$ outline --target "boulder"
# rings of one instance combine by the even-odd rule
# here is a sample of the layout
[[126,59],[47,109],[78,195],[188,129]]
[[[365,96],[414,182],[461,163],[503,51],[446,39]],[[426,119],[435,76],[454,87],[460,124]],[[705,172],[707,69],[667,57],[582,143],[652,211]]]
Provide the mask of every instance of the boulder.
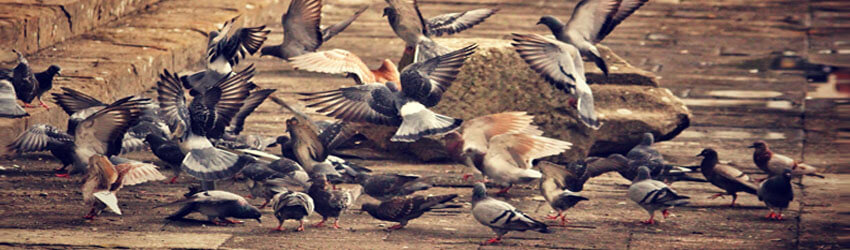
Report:
[[[603,124],[599,130],[592,130],[577,121],[575,109],[568,104],[569,97],[546,82],[521,59],[507,40],[485,39],[439,39],[438,42],[455,49],[473,43],[479,43],[479,49],[466,61],[460,73],[439,104],[432,108],[436,112],[454,117],[465,119],[506,111],[525,111],[535,116],[534,123],[544,131],[546,136],[573,142],[573,148],[551,160],[558,162],[570,162],[591,155],[605,155],[625,152],[638,143],[641,135],[646,132],[652,132],[659,141],[671,139],[689,126],[691,113],[682,101],[665,88],[658,87],[657,77],[649,72],[633,67],[606,47],[600,45],[599,49],[609,65],[610,73],[606,79],[594,64],[585,62],[585,67],[593,92],[598,115]],[[390,151],[411,153],[421,160],[432,160],[445,158],[446,154],[437,138],[425,138],[414,143],[392,143],[388,140],[395,131],[393,127],[363,126],[360,131],[378,147]]]

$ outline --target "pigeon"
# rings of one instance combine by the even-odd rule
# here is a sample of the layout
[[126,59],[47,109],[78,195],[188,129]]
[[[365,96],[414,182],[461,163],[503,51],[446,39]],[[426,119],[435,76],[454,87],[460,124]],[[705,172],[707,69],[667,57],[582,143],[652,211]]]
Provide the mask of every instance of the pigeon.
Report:
[[49,110],[49,107],[41,101],[41,96],[52,88],[53,83],[53,79],[56,75],[60,74],[61,68],[55,65],[50,65],[45,71],[37,73],[33,73],[28,61],[19,51],[13,49],[13,51],[17,56],[18,63],[12,71],[11,78],[8,78],[10,74],[6,73],[1,77],[11,81],[16,97],[24,103],[24,107],[31,107],[30,103],[31,103],[33,99],[38,99],[41,106]]
[[766,217],[770,219],[782,220],[783,216],[782,214],[783,210],[788,208],[790,202],[793,201],[794,195],[790,182],[793,175],[793,171],[789,169],[784,169],[782,174],[775,175],[762,182],[759,186],[757,193],[760,201],[763,201],[770,210],[770,212]]
[[[293,123],[293,128],[286,126],[290,135],[283,135],[276,138],[276,144],[281,145],[281,155],[288,158],[297,159],[295,150],[297,145],[303,157],[305,148],[308,148],[316,158],[310,161],[318,161],[325,157],[321,157],[327,152],[331,152],[348,141],[353,136],[357,133],[352,126],[348,126],[345,121],[328,122],[324,121],[315,121],[301,111],[294,108],[278,97],[272,96],[271,100],[294,114],[293,118],[287,123]],[[301,159],[306,161],[306,158]]]
[[240,172],[241,174],[254,182],[265,182],[278,179],[287,185],[294,186],[299,186],[307,190],[310,185],[309,181],[310,179],[309,174],[296,161],[272,155],[266,153],[249,150],[240,150],[241,152],[253,155],[259,157],[264,157],[274,160],[268,164],[261,161],[246,165]]
[[216,148],[212,144],[208,138],[218,138],[224,133],[224,129],[240,108],[244,99],[249,95],[248,82],[253,75],[252,68],[221,80],[204,93],[200,93],[192,99],[191,103],[187,103],[182,86],[177,74],[172,74],[165,70],[157,84],[158,99],[163,116],[168,120],[177,121],[177,125],[175,133],[179,148],[186,154],[181,166],[182,170],[194,177],[207,182],[231,177],[247,164],[256,161],[254,157],[242,154],[238,155],[234,153]]
[[285,221],[290,219],[299,221],[299,226],[295,231],[304,231],[304,219],[313,213],[314,209],[314,201],[310,196],[301,192],[287,191],[276,194],[273,199],[274,216],[279,220],[279,225],[273,230],[278,231],[282,231],[282,226]]
[[167,217],[168,220],[181,220],[187,215],[194,212],[198,212],[208,217],[209,221],[217,225],[228,224],[239,224],[244,222],[227,219],[229,218],[248,219],[254,219],[261,224],[261,213],[259,209],[249,204],[246,199],[240,196],[226,191],[214,190],[196,192],[185,199],[170,203],[156,206],[161,207],[178,205],[182,205],[181,209]]
[[281,20],[284,32],[284,38],[282,44],[278,45],[263,47],[261,50],[261,56],[267,55],[277,57],[288,61],[290,58],[315,51],[325,42],[344,30],[364,12],[369,7],[364,7],[355,12],[354,15],[343,21],[323,29],[320,28],[322,11],[322,4],[321,0],[292,0],[286,13],[282,15]]
[[424,213],[433,210],[431,209],[445,208],[444,203],[451,201],[459,195],[455,194],[448,194],[446,195],[426,196],[418,195],[411,197],[397,197],[383,201],[379,204],[366,203],[362,205],[361,209],[369,213],[373,218],[384,221],[389,221],[398,222],[399,224],[389,227],[388,230],[393,230],[400,229],[407,225],[409,221],[421,217]]
[[158,171],[154,165],[134,161],[115,165],[106,157],[101,155],[93,155],[89,160],[90,171],[82,187],[83,199],[85,204],[90,205],[93,209],[83,218],[92,219],[98,215],[106,208],[115,214],[122,215],[121,211],[117,203],[117,198],[115,194],[124,186],[130,186],[150,181],[162,180],[166,178]]
[[509,203],[487,196],[486,189],[484,183],[478,182],[473,185],[472,204],[472,214],[478,222],[492,229],[498,235],[486,241],[482,244],[491,244],[500,242],[503,236],[510,231],[518,231],[523,232],[527,230],[531,230],[543,233],[551,233],[547,225],[533,218],[518,210]]
[[639,161],[642,163],[655,165],[664,164],[664,160],[660,152],[653,148],[652,146],[654,143],[654,138],[653,134],[647,132],[642,135],[641,142],[635,146],[627,152],[626,157],[634,161]]
[[74,164],[74,136],[64,132],[57,128],[47,124],[34,124],[21,134],[11,143],[7,147],[7,151],[16,153],[35,152],[49,150],[53,156],[60,160],[63,165],[56,171],[62,171],[68,166]]
[[449,152],[456,156],[459,148],[466,148],[461,154],[464,164],[471,168],[479,171],[490,180],[507,187],[498,192],[503,195],[515,184],[528,183],[539,179],[543,176],[539,171],[531,169],[533,160],[540,158],[559,154],[570,148],[572,144],[568,142],[541,136],[542,132],[535,126],[528,124],[534,118],[520,112],[492,115],[474,119],[468,125],[464,125],[462,135],[454,132],[445,139]]
[[411,60],[404,60],[405,57],[412,56],[413,63],[427,60],[451,52],[449,49],[434,42],[430,36],[440,36],[444,34],[453,34],[462,31],[482,22],[489,17],[498,11],[498,9],[478,9],[466,11],[459,13],[451,13],[440,15],[427,20],[423,18],[416,1],[400,0],[385,0],[390,5],[383,10],[383,16],[387,17],[388,22],[397,36],[406,42],[405,55],[399,65],[400,68],[404,68],[409,64]]
[[555,87],[574,97],[568,102],[572,106],[577,108],[579,119],[583,124],[592,129],[598,130],[601,125],[594,108],[594,100],[591,88],[587,83],[582,59],[577,48],[569,44],[535,34],[518,34],[514,33],[512,38],[514,42],[512,44],[522,59],[536,72],[542,75],[546,81]]
[[563,227],[567,222],[564,212],[582,201],[588,200],[588,198],[578,195],[578,194],[567,189],[568,183],[563,182],[565,179],[563,175],[565,170],[554,164],[545,164],[541,163],[537,165],[541,170],[544,176],[539,185],[540,190],[542,195],[553,209],[557,211],[557,215],[548,216],[549,219],[556,220],[560,217],[560,223]]
[[394,63],[388,59],[384,59],[381,66],[378,69],[372,70],[355,54],[343,49],[335,49],[325,51],[309,53],[291,58],[290,63],[297,69],[323,73],[338,74],[347,74],[353,78],[357,84],[362,85],[366,84],[390,82],[399,83],[399,73],[398,69]]
[[656,210],[661,209],[665,220],[669,216],[668,208],[685,205],[690,202],[687,201],[690,197],[679,195],[664,183],[651,178],[649,168],[643,166],[638,168],[638,175],[633,181],[628,190],[628,195],[631,200],[635,202],[643,208],[649,213],[650,218],[642,223],[647,224],[655,224],[654,215]]
[[647,2],[649,0],[582,0],[576,6],[569,21],[565,25],[557,18],[553,16],[547,15],[540,18],[537,24],[542,24],[548,27],[556,39],[564,43],[572,45],[580,51],[582,55],[587,57],[594,61],[597,66],[606,76],[608,73],[608,68],[595,45],[604,39],[607,35],[611,33],[615,27]]
[[372,172],[372,170],[355,163],[346,160],[333,155],[329,155],[325,162],[333,165],[336,170],[341,176],[335,180],[330,180],[332,183],[337,180],[341,183],[358,183],[356,180],[357,176],[364,174],[368,174]]
[[256,27],[251,27],[235,29],[236,21],[239,17],[238,16],[224,23],[223,27],[216,31],[211,31],[208,35],[208,42],[205,60],[205,69],[199,72],[181,78],[185,87],[192,90],[191,95],[196,95],[205,92],[215,84],[225,78],[232,74],[233,69],[246,54],[252,55],[257,52],[265,41],[270,30],[265,29],[265,25]]
[[286,121],[287,126],[286,129],[289,133],[291,142],[291,149],[296,161],[304,167],[307,172],[311,172],[314,165],[318,163],[324,162],[327,157],[328,153],[325,146],[319,138],[314,126],[309,122],[293,117]]
[[462,120],[437,114],[428,109],[438,104],[444,91],[451,86],[466,58],[476,49],[478,45],[475,44],[429,60],[412,64],[403,70],[400,76],[402,90],[397,89],[394,83],[379,84],[375,83],[342,88],[328,91],[312,93],[299,93],[307,97],[301,100],[312,102],[308,107],[319,107],[318,112],[349,122],[367,122],[381,125],[400,126],[395,134],[391,137],[391,141],[402,142],[412,142],[424,136],[434,135],[450,131],[460,126]]
[[430,189],[432,185],[421,181],[419,176],[414,175],[396,174],[387,174],[371,175],[366,173],[362,173],[354,178],[363,188],[364,193],[380,201],[387,201],[396,197],[410,195],[417,191]]
[[719,164],[718,154],[714,149],[706,148],[697,155],[704,157],[700,165],[700,169],[703,175],[709,182],[725,191],[711,196],[710,198],[720,197],[727,194],[733,197],[730,207],[734,207],[738,192],[746,192],[752,194],[757,194],[758,187],[752,178],[741,171],[731,166],[727,165]]
[[251,196],[245,198],[264,198],[264,203],[258,209],[262,209],[271,202],[276,194],[289,191],[286,187],[286,182],[282,179],[272,178],[274,179],[267,179],[260,181],[255,181],[250,184],[252,184],[249,188]]
[[327,177],[321,174],[316,174],[311,177],[312,184],[308,190],[308,194],[313,199],[315,206],[315,211],[322,216],[323,220],[313,226],[317,227],[321,227],[328,218],[334,218],[333,228],[339,229],[339,218],[342,213],[352,206],[359,196],[361,190],[358,188],[347,190],[328,190],[327,185]]
[[270,95],[276,91],[275,89],[262,89],[256,90],[250,92],[248,96],[244,101],[242,106],[232,119],[231,122],[225,129],[229,135],[234,135],[239,136],[244,127],[245,119],[259,107]]
[[169,165],[174,172],[174,176],[169,181],[170,184],[174,184],[181,173],[181,167],[182,163],[185,158],[185,154],[181,150],[178,143],[156,134],[148,134],[145,138],[145,142],[149,145],[153,154],[162,161]]
[[17,102],[17,96],[13,85],[11,81],[6,79],[0,79],[0,117],[9,118],[19,118],[29,116],[29,115]]
[[276,137],[265,136],[261,135],[253,134],[244,134],[234,135],[227,131],[221,138],[213,141],[213,144],[218,147],[230,149],[249,149],[261,151],[265,150],[268,147],[273,146],[277,144]]
[[792,172],[792,176],[798,177],[807,176],[813,176],[821,178],[825,177],[817,173],[817,168],[812,166],[795,160],[787,156],[772,152],[765,141],[756,141],[748,148],[754,148],[753,159],[756,166],[770,176],[779,175],[784,173],[784,169],[790,169]]

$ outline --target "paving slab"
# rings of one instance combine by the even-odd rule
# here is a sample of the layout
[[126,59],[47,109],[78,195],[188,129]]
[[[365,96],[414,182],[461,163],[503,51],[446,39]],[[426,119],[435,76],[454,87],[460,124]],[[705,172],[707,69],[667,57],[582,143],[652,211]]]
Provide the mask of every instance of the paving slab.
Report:
[[85,230],[36,230],[14,229],[0,229],[0,240],[3,244],[51,247],[87,247],[110,248],[178,248],[209,249],[218,248],[232,236],[228,234],[194,234],[170,232],[166,233],[146,232],[101,232]]

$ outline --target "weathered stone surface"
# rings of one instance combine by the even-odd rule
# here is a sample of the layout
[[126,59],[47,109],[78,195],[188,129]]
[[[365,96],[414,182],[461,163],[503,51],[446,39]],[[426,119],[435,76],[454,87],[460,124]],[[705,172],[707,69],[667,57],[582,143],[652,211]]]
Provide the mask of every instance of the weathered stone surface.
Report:
[[[600,155],[625,152],[638,142],[642,132],[653,132],[659,140],[669,140],[689,126],[690,113],[685,104],[665,88],[659,88],[653,74],[633,67],[603,46],[599,46],[611,69],[607,80],[592,63],[586,63],[587,76],[596,83],[590,86],[594,92],[596,110],[603,125],[597,132],[577,123],[575,109],[568,105],[569,96],[552,87],[526,65],[507,40],[485,39],[441,39],[441,43],[456,49],[474,42],[479,43],[479,49],[466,62],[452,87],[445,93],[441,102],[432,110],[450,116],[466,119],[506,111],[526,111],[535,117],[535,124],[541,127],[546,135],[572,142],[574,146],[555,161],[573,161],[589,155]],[[436,142],[426,139],[413,144],[390,143],[376,144],[386,149],[407,151],[424,160],[431,160],[444,157],[446,153],[432,149]],[[383,127],[366,131],[369,139],[387,141],[395,129]]]

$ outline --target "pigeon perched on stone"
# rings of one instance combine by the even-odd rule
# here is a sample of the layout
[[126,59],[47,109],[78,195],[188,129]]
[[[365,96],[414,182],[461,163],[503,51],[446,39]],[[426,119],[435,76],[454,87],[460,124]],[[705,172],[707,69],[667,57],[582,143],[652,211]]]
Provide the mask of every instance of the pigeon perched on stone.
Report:
[[347,74],[353,78],[357,84],[361,85],[365,84],[390,82],[399,83],[399,73],[398,69],[394,63],[388,59],[384,59],[381,66],[377,69],[373,70],[368,67],[357,55],[346,50],[338,49],[310,53],[291,58],[290,63],[297,69],[323,73],[338,74]]
[[182,220],[185,216],[194,212],[198,212],[206,216],[210,222],[219,225],[226,223],[233,224],[238,224],[243,222],[228,219],[228,218],[247,219],[254,219],[261,223],[261,213],[259,209],[249,204],[247,200],[240,196],[226,191],[216,190],[209,190],[196,193],[189,196],[185,199],[170,203],[156,206],[159,207],[182,205],[182,208],[167,217],[168,220]]
[[[451,51],[451,50],[434,42],[430,37],[446,34],[453,34],[462,31],[482,22],[487,18],[499,10],[497,9],[479,9],[471,10],[459,13],[450,13],[437,16],[430,19],[423,18],[416,1],[400,0],[385,0],[390,5],[384,9],[383,14],[387,19],[395,34],[406,42],[405,55],[399,65],[400,68],[405,68],[408,64],[427,60],[442,55]],[[404,58],[410,58],[413,60],[407,60]]]
[[595,45],[601,41],[612,32],[614,28],[649,0],[582,0],[575,7],[569,21],[565,24],[561,22],[558,18],[548,15],[541,17],[537,24],[543,24],[548,27],[557,40],[571,45],[578,49],[582,55],[587,57],[594,61],[604,74],[608,75],[608,68],[604,60]]
[[431,185],[422,181],[419,176],[414,175],[396,174],[384,174],[372,175],[365,173],[363,173],[354,178],[363,188],[364,193],[372,197],[381,201],[387,201],[396,197],[410,195],[417,191],[430,189]]
[[547,225],[533,218],[518,210],[509,203],[487,196],[485,184],[479,182],[474,184],[472,198],[472,207],[471,211],[476,220],[483,225],[491,228],[497,235],[497,236],[486,241],[482,244],[490,244],[500,242],[503,236],[510,231],[521,231],[531,230],[543,233],[551,233]]
[[117,198],[115,194],[124,186],[130,186],[150,181],[162,180],[166,178],[158,171],[154,165],[133,161],[115,165],[106,157],[101,155],[93,155],[89,160],[90,171],[82,187],[82,190],[84,203],[92,207],[91,211],[84,217],[87,219],[92,219],[101,213],[103,209],[107,208],[112,212],[121,216],[121,211],[117,203]]
[[321,227],[328,218],[334,218],[333,228],[339,229],[339,218],[343,212],[352,206],[359,196],[361,192],[361,188],[330,190],[327,187],[327,177],[320,174],[316,174],[311,177],[312,184],[308,190],[308,194],[313,198],[315,206],[315,211],[321,215],[323,219],[314,226],[317,227]]
[[501,190],[500,194],[507,192],[513,184],[527,183],[541,178],[542,174],[536,170],[532,169],[532,160],[559,154],[570,148],[572,144],[568,142],[541,136],[542,132],[536,126],[530,125],[533,117],[527,115],[523,112],[508,112],[476,118],[463,125],[461,132],[453,132],[445,135],[446,145],[449,152],[469,167],[479,171],[490,180],[507,187]]
[[182,170],[195,177],[208,182],[231,177],[247,164],[256,160],[252,157],[242,154],[241,155],[215,148],[208,138],[219,138],[232,118],[239,110],[243,100],[249,96],[248,83],[253,76],[253,69],[251,68],[224,79],[214,85],[208,90],[195,96],[190,103],[187,103],[181,81],[176,74],[172,74],[165,70],[157,84],[158,99],[162,114],[167,120],[176,121],[176,139],[180,148],[186,155],[181,165]]
[[391,230],[400,229],[407,225],[409,221],[420,217],[426,212],[433,210],[431,209],[445,208],[444,203],[451,201],[459,195],[456,194],[449,194],[445,195],[427,196],[419,195],[408,197],[396,197],[383,201],[379,204],[366,203],[362,205],[362,210],[366,211],[375,219],[386,221],[398,222],[399,224],[392,226],[387,229]]
[[0,117],[9,118],[19,118],[29,116],[29,115],[17,102],[17,96],[13,85],[10,80],[4,79],[0,79]]
[[542,75],[545,80],[555,87],[574,97],[570,102],[571,106],[576,107],[580,121],[585,125],[595,130],[603,124],[599,121],[595,111],[593,93],[586,80],[584,65],[578,50],[571,45],[535,34],[514,34],[512,44],[520,56],[533,70]]
[[540,190],[542,195],[553,209],[557,210],[557,215],[550,216],[547,218],[555,220],[560,219],[560,223],[563,227],[567,222],[564,212],[582,201],[588,200],[588,198],[581,196],[574,192],[567,190],[571,183],[565,183],[565,174],[566,170],[557,165],[542,162],[537,165],[541,170],[543,174],[543,178],[539,185]]
[[185,87],[192,90],[192,96],[205,92],[215,84],[232,74],[234,68],[239,62],[243,58],[247,55],[252,55],[257,52],[265,41],[270,30],[265,29],[265,25],[256,27],[236,28],[236,20],[240,17],[238,16],[224,23],[223,27],[216,31],[211,31],[208,35],[208,43],[204,63],[206,68],[199,72],[181,78]]
[[797,177],[808,176],[812,176],[824,178],[824,176],[817,174],[817,168],[807,164],[797,161],[790,157],[776,153],[771,151],[767,143],[763,141],[756,141],[748,148],[754,148],[753,159],[756,166],[770,176],[779,175],[784,173],[784,169],[790,169],[793,176]]
[[9,80],[12,84],[16,97],[24,103],[24,107],[32,107],[30,104],[33,99],[37,99],[42,107],[49,110],[48,106],[41,101],[41,96],[52,88],[53,84],[53,80],[56,75],[60,74],[61,68],[55,65],[50,65],[44,72],[34,73],[27,59],[19,51],[12,49],[17,56],[18,63],[14,69],[10,72],[6,72],[0,75],[0,79]]
[[714,149],[706,148],[698,156],[704,157],[700,165],[700,169],[703,175],[709,182],[725,191],[724,193],[718,193],[710,197],[713,198],[719,197],[727,194],[732,196],[732,202],[729,207],[734,207],[738,192],[746,192],[752,194],[757,194],[758,186],[751,177],[741,171],[729,165],[719,164],[718,154]]
[[649,214],[650,218],[642,223],[647,224],[655,224],[654,216],[655,210],[662,209],[663,218],[667,219],[669,214],[668,209],[675,206],[680,206],[688,204],[689,197],[685,196],[679,195],[664,183],[651,178],[649,169],[645,167],[639,167],[637,176],[633,181],[628,190],[628,197],[646,210]]
[[478,46],[474,44],[450,53],[421,62],[413,64],[403,70],[400,77],[402,89],[397,89],[394,83],[379,84],[375,83],[343,88],[335,90],[312,93],[300,93],[306,97],[302,100],[313,102],[307,107],[320,107],[319,112],[343,120],[353,122],[366,122],[383,125],[400,126],[390,141],[412,142],[424,136],[438,134],[450,131],[461,124],[461,120],[437,114],[427,108],[435,106],[440,100],[442,95],[455,79],[460,68],[466,59]]
[[789,169],[785,169],[782,174],[772,176],[760,184],[757,193],[760,201],[763,201],[770,210],[770,212],[766,217],[770,219],[782,220],[783,218],[782,211],[788,208],[790,202],[793,201],[794,195],[792,187],[790,182],[793,175],[793,171]]
[[21,134],[11,143],[7,147],[7,151],[17,153],[36,152],[49,150],[54,157],[61,161],[62,166],[55,170],[59,171],[63,170],[68,166],[74,163],[74,137],[62,131],[57,128],[47,124],[34,124]]
[[322,12],[322,4],[321,0],[292,0],[286,13],[282,15],[281,20],[284,34],[284,38],[282,44],[278,45],[263,47],[261,51],[262,56],[267,55],[274,56],[286,60],[290,60],[290,58],[315,51],[325,42],[344,30],[364,12],[369,7],[364,7],[355,12],[354,15],[347,19],[323,29],[320,28]]
[[279,223],[275,231],[282,231],[282,226],[285,221],[290,219],[299,221],[299,226],[295,231],[304,231],[304,219],[313,213],[314,209],[314,203],[312,198],[308,195],[301,192],[287,191],[276,194],[273,199],[274,216],[278,219]]
[[145,142],[149,144],[152,152],[156,157],[170,166],[174,172],[174,176],[170,179],[169,183],[175,183],[181,172],[181,167],[182,163],[185,158],[185,154],[181,150],[178,143],[156,134],[148,134],[145,139]]

